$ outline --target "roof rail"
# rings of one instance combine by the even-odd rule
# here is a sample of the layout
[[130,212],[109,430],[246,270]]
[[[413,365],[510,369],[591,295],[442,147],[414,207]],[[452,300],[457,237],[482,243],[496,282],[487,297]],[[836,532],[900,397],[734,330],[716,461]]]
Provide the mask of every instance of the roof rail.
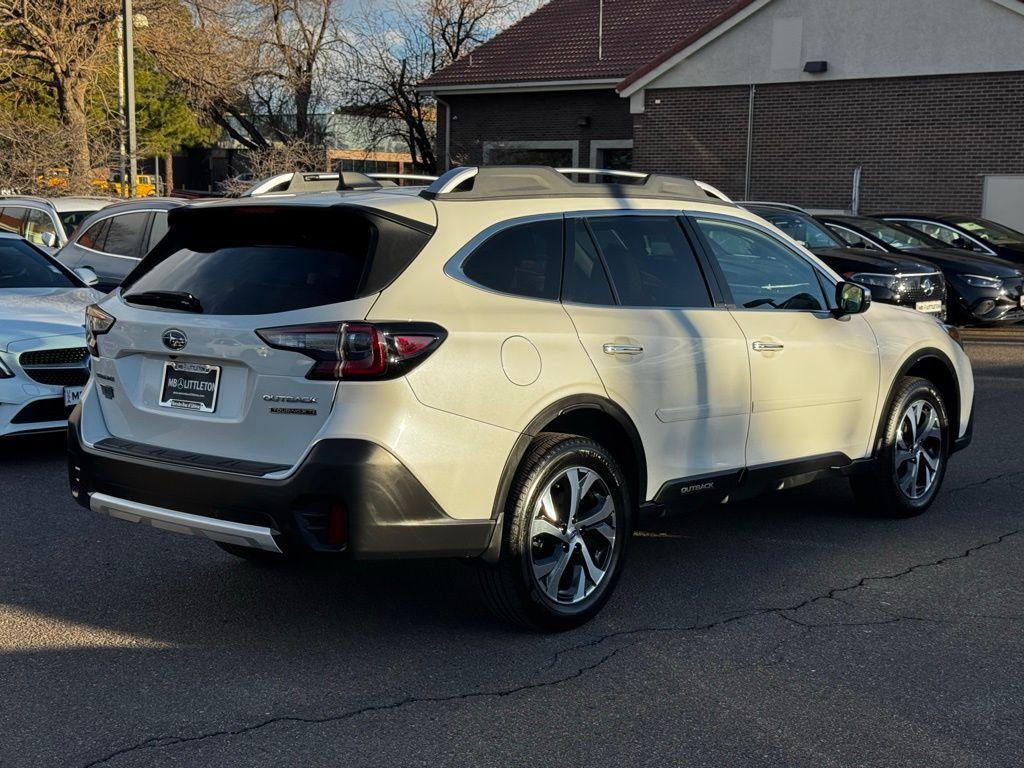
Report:
[[434,175],[397,173],[367,173],[366,176],[375,180],[393,180],[398,181],[403,180],[433,182],[437,180],[438,176]]
[[[426,199],[467,200],[518,199],[535,197],[627,197],[673,199],[682,198],[705,202],[709,196],[730,204],[729,198],[710,185],[682,177],[615,170],[580,168],[553,168],[545,166],[488,166],[484,167],[457,167],[445,173],[420,194]],[[578,183],[571,180],[570,175],[606,176],[632,179],[632,183],[609,182]]]
[[736,204],[744,207],[750,205],[772,207],[810,215],[809,211],[799,206],[792,204],[768,201],[740,201]]
[[299,171],[277,175],[260,181],[241,194],[242,197],[248,197],[272,195],[291,195],[321,192],[379,189],[382,185],[365,174],[350,171],[334,172],[303,172]]

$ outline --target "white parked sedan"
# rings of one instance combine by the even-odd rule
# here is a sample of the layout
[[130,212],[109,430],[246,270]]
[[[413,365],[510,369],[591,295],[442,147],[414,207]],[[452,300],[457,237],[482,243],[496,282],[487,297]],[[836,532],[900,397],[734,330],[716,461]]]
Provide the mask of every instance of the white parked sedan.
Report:
[[102,296],[89,286],[96,277],[84,270],[78,274],[70,271],[16,234],[0,233],[0,438],[11,435],[65,429],[69,411],[78,400],[89,376],[88,357],[84,334],[84,308]]

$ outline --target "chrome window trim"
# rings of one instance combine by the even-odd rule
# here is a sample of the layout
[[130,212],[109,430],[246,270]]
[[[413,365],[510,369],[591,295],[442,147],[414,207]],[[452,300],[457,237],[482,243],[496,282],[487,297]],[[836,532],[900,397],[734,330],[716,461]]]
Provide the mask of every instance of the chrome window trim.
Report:
[[162,212],[166,214],[168,212],[162,208],[157,211],[149,209],[139,209],[141,210],[121,211],[105,215],[98,218],[90,224],[89,228],[85,230],[72,241],[75,246],[95,254],[110,257],[136,261],[141,261],[141,257],[129,256],[111,253],[102,251],[80,244],[79,239],[83,235],[97,225],[109,219],[132,214],[140,214],[144,215],[152,213]]
[[984,254],[987,255],[997,256],[996,252],[990,248],[987,244],[968,234],[956,226],[934,220],[921,219],[915,218],[905,218],[889,217],[881,220],[886,221],[893,221],[899,223],[904,223],[912,222],[946,228],[958,234],[965,239],[979,246],[984,249]]

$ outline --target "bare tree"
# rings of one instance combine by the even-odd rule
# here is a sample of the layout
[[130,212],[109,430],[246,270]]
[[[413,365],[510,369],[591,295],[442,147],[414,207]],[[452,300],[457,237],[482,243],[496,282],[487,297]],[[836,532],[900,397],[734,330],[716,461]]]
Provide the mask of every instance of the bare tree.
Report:
[[70,168],[70,183],[74,189],[86,188],[91,165],[86,107],[87,93],[94,81],[103,58],[111,51],[110,42],[118,17],[119,3],[114,0],[0,0],[0,77],[7,81],[29,80],[53,91],[58,116],[67,136],[67,158]]
[[438,165],[434,149],[436,104],[417,90],[417,86],[430,75],[464,55],[537,3],[526,0],[392,0],[392,5],[384,6],[369,1],[361,14],[352,51],[351,79],[354,105],[391,127],[383,132],[404,140],[416,167],[434,172]]

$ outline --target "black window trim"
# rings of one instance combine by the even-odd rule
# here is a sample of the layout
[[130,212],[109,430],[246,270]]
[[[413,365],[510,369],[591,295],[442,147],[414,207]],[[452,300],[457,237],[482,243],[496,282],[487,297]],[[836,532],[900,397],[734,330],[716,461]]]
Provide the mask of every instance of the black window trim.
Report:
[[[565,213],[552,213],[536,214],[504,220],[485,228],[459,249],[445,264],[443,270],[448,277],[483,291],[497,295],[524,300],[543,302],[549,304],[559,304],[564,282],[564,263]],[[495,236],[507,230],[524,225],[547,221],[561,221],[563,242],[562,255],[563,263],[558,275],[562,276],[556,297],[552,299],[530,296],[502,291],[480,284],[465,274],[463,267],[466,261],[485,243]]]
[[[147,240],[152,221],[153,211],[148,209],[139,209],[135,210],[117,212],[99,217],[93,221],[75,237],[74,242],[76,246],[84,250],[104,256],[135,261],[139,262],[144,254],[138,254],[141,243]],[[83,245],[79,241],[82,235],[94,227],[117,217],[139,213],[147,217],[143,227],[146,234],[136,245],[135,255],[132,256],[112,253]]]
[[[808,313],[820,316],[832,315],[835,289],[839,281],[825,271],[809,256],[779,237],[768,228],[748,219],[715,212],[688,210],[683,214],[690,219],[692,228],[705,252],[711,260],[714,273],[726,292],[729,311],[756,312],[773,312]],[[704,234],[697,223],[697,219],[717,220],[722,222],[749,228],[767,236],[776,243],[808,264],[816,276],[827,306],[823,310],[800,309],[782,309],[766,307],[758,307],[750,308],[737,305],[723,273]]]

